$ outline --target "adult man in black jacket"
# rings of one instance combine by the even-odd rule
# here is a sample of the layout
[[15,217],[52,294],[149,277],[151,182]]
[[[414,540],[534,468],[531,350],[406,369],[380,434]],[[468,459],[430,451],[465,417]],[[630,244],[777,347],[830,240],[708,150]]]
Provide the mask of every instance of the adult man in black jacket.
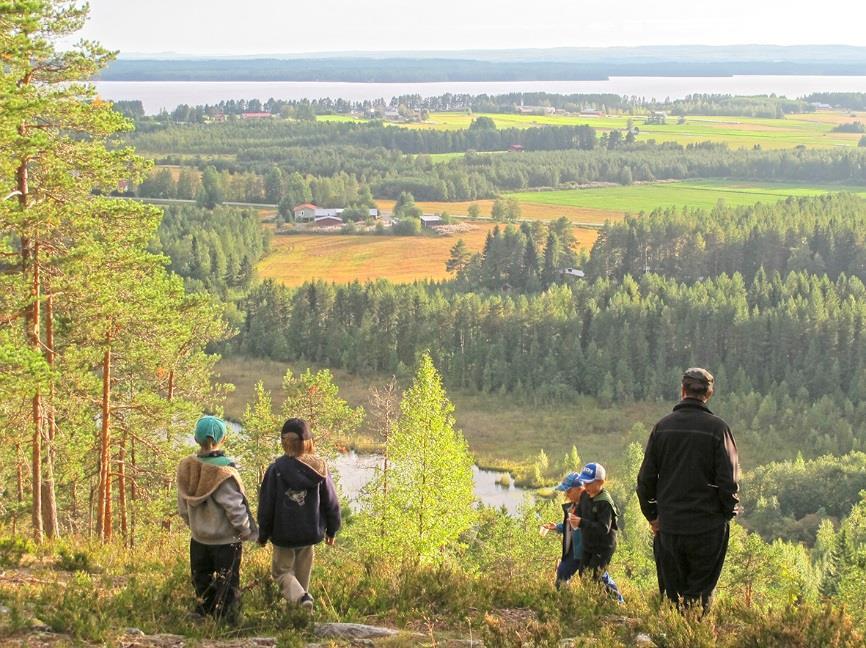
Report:
[[642,511],[656,535],[654,550],[660,591],[676,603],[692,604],[700,601],[705,612],[719,578],[728,546],[729,522],[737,512],[739,468],[736,445],[728,424],[708,410],[707,403],[714,393],[714,378],[706,369],[692,368],[683,373],[681,399],[672,412],[660,420],[652,430],[637,481],[637,492]]

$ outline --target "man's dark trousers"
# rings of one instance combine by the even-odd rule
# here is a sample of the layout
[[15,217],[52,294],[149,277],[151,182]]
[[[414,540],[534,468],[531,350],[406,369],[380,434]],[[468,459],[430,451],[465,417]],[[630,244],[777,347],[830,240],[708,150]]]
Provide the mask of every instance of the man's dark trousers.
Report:
[[233,622],[238,614],[239,600],[240,565],[242,556],[242,543],[214,545],[202,544],[191,538],[190,545],[190,560],[193,583],[198,603],[196,610],[199,614],[226,618]]
[[657,567],[660,588],[668,598],[678,604],[695,605],[699,600],[705,612],[708,608],[710,600],[721,573],[729,541],[729,524],[726,524],[702,533],[691,535],[659,533],[656,555]]

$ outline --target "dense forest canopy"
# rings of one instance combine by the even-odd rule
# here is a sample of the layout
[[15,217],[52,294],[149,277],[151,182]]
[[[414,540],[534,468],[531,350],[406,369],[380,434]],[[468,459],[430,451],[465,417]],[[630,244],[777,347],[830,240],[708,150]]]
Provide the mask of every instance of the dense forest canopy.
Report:
[[741,273],[748,282],[759,272],[785,274],[791,271],[803,271],[817,275],[826,274],[834,281],[842,274],[866,280],[866,205],[861,198],[843,195],[803,199],[790,198],[780,203],[731,208],[721,204],[711,211],[684,208],[660,210],[638,216],[627,216],[622,222],[607,222],[592,250],[587,269],[592,276],[622,277],[647,270],[670,277],[689,281],[721,274]]
[[[328,133],[337,132],[331,125],[312,125],[310,131],[327,134],[315,147],[290,144],[295,126],[286,124],[255,124],[185,127],[142,136],[141,145],[164,164],[192,164],[202,170],[211,165],[220,172],[227,200],[277,203],[279,198],[299,192],[288,185],[288,177],[306,186],[316,204],[324,201],[316,186],[323,187],[343,176],[357,187],[368,186],[375,198],[396,198],[406,190],[418,200],[441,201],[461,201],[495,197],[502,192],[538,189],[573,188],[597,182],[627,183],[721,177],[757,181],[800,182],[857,185],[866,184],[866,150],[861,148],[776,150],[772,151],[732,150],[723,145],[707,143],[694,145],[613,142],[600,138],[597,146],[585,151],[572,144],[566,149],[492,155],[469,151],[458,158],[434,162],[428,155],[404,155],[397,149],[327,143]],[[264,182],[276,168],[286,181],[279,195],[266,195]],[[407,131],[413,142],[420,143],[432,132],[431,141],[456,134],[431,131]],[[178,197],[195,197],[174,187],[179,183],[163,171],[165,192],[177,191]],[[138,189],[142,196],[159,197],[147,183]],[[546,127],[538,130],[556,135],[556,129]],[[402,130],[385,126],[386,131]]]

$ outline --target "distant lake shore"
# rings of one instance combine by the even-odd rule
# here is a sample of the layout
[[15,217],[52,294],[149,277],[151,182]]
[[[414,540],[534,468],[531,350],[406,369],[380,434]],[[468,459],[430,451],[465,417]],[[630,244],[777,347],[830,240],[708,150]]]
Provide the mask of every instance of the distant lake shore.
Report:
[[445,94],[504,94],[518,92],[543,92],[559,94],[600,94],[607,93],[661,100],[682,98],[691,94],[720,94],[743,95],[774,94],[794,98],[817,92],[866,92],[866,76],[835,76],[739,75],[723,77],[614,77],[604,80],[574,81],[516,81],[397,83],[191,81],[96,81],[95,85],[100,96],[109,101],[141,100],[147,114],[156,114],[163,109],[170,111],[181,104],[195,105],[214,104],[224,100],[276,99],[289,100],[330,98],[357,101],[385,99],[403,95],[437,96]]

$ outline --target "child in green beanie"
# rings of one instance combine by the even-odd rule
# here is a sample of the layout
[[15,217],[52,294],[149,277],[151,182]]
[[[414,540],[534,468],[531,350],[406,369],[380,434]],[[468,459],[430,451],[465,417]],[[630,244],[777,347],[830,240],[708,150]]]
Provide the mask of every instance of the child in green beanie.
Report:
[[190,550],[191,573],[198,603],[191,617],[201,619],[208,615],[234,623],[238,621],[240,600],[239,573],[242,554],[242,541],[256,541],[258,532],[248,504],[240,475],[233,461],[225,455],[222,447],[226,434],[226,423],[215,416],[203,416],[197,422],[194,435],[199,447],[198,453],[182,459],[177,470],[178,510],[191,531]]

